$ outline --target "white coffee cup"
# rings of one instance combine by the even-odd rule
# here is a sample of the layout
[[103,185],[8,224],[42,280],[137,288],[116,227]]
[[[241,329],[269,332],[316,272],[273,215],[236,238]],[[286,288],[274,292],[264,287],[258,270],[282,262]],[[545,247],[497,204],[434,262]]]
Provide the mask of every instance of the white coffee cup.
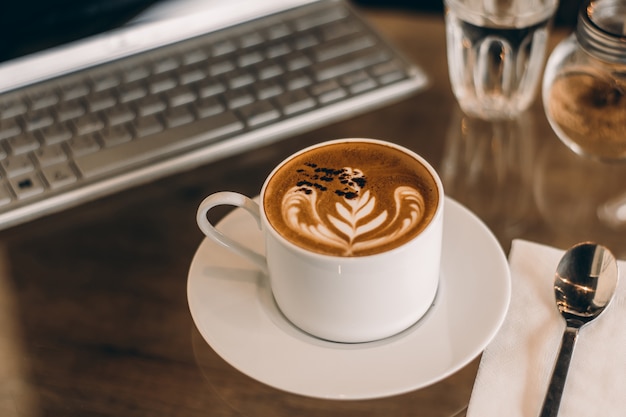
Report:
[[[393,143],[370,139],[340,139],[318,144],[297,152],[279,164],[266,179],[257,202],[246,196],[233,192],[219,192],[206,197],[197,210],[197,223],[205,235],[251,261],[268,277],[275,301],[285,317],[301,330],[319,338],[336,342],[353,343],[366,342],[385,338],[401,332],[415,323],[428,311],[435,297],[439,281],[442,239],[444,194],[441,180],[430,164],[420,156],[409,150]],[[321,253],[293,242],[281,234],[270,222],[264,202],[271,199],[268,195],[268,184],[278,171],[284,172],[286,163],[315,152],[341,146],[361,146],[383,146],[392,153],[399,152],[421,167],[422,177],[429,176],[432,199],[426,203],[433,209],[427,223],[421,226],[421,231],[396,247],[360,256]],[[255,218],[260,229],[249,233],[262,233],[265,244],[265,254],[257,253],[218,231],[207,219],[207,214],[214,206],[229,205],[242,208]],[[373,194],[367,194],[367,186],[359,190],[362,196],[378,202]],[[382,207],[386,215],[398,207]],[[377,180],[365,172],[368,184]],[[416,216],[415,203],[409,212]],[[309,196],[302,192],[301,197]]]

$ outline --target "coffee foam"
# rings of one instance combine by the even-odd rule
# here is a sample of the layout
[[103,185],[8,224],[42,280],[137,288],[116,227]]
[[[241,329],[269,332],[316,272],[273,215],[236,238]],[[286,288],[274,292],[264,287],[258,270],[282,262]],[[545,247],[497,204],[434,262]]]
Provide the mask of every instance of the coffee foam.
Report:
[[406,243],[422,231],[434,216],[438,203],[439,196],[435,180],[426,167],[409,155],[395,148],[380,143],[364,142],[343,142],[325,145],[296,156],[282,165],[269,180],[264,195],[264,208],[270,224],[284,237],[296,245],[318,253],[339,256],[364,256],[386,251]]

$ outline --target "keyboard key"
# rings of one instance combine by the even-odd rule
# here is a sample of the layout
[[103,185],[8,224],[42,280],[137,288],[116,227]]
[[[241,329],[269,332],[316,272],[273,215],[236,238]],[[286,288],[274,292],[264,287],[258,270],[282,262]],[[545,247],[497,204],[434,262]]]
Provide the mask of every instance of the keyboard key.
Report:
[[281,42],[273,45],[269,47],[266,51],[266,58],[272,59],[287,55],[292,51],[291,47],[285,42]]
[[361,70],[356,71],[340,77],[340,82],[344,85],[348,86],[369,79],[369,76],[366,71],[361,69]]
[[67,140],[72,137],[72,133],[68,126],[64,123],[57,123],[43,129],[39,131],[43,139],[44,143],[48,145],[53,144],[59,143]]
[[355,83],[349,86],[349,89],[352,94],[358,94],[376,88],[377,84],[376,83],[373,79],[369,78]]
[[244,89],[239,89],[237,90],[229,90],[224,93],[224,98],[229,108],[233,109],[254,102],[254,97],[248,90]]
[[120,102],[124,103],[139,99],[146,96],[148,94],[148,90],[142,83],[138,82],[132,82],[134,83],[125,84],[121,86],[118,92]]
[[166,74],[160,74],[154,77],[150,80],[150,84],[149,89],[152,94],[157,94],[168,90],[177,87],[177,80],[173,74],[168,73]]
[[97,114],[89,113],[78,118],[71,120],[77,134],[78,135],[85,135],[99,130],[104,127],[104,122]]
[[369,48],[358,52],[312,65],[312,70],[318,81],[322,81],[341,76],[353,71],[360,70],[371,65],[379,63],[388,59],[388,55],[386,51],[382,51],[376,48]]
[[237,63],[239,67],[245,67],[253,65],[262,62],[264,58],[262,54],[258,51],[253,51],[242,55],[237,58]]
[[255,79],[253,75],[249,73],[242,70],[237,70],[230,73],[229,76],[228,85],[231,89],[235,89],[250,85],[254,83]]
[[349,91],[353,94],[357,94],[371,89],[376,87],[376,83],[364,70],[360,70],[341,77],[341,81],[344,85],[348,87]]
[[199,81],[203,80],[206,76],[205,72],[200,68],[188,68],[179,74],[179,83],[182,85],[190,84]]
[[286,23],[278,23],[273,25],[266,29],[266,36],[268,40],[275,40],[286,37],[290,36],[292,32],[289,28]]
[[113,126],[124,123],[129,122],[135,119],[136,115],[135,111],[131,109],[128,105],[122,104],[105,110],[103,113],[104,117],[107,122],[109,126]]
[[106,90],[116,87],[120,85],[121,81],[118,75],[109,73],[104,73],[96,75],[92,78],[93,88],[95,92]]
[[153,95],[149,95],[137,101],[136,103],[138,114],[141,116],[145,116],[158,113],[164,111],[167,107],[166,103],[158,96]]
[[329,103],[338,100],[347,96],[346,90],[341,87],[337,81],[333,80],[329,80],[324,82],[317,84],[311,88],[311,93],[317,98],[320,103]]
[[233,71],[236,67],[231,61],[227,60],[224,60],[214,63],[209,66],[208,71],[209,75],[213,77]]
[[44,90],[30,95],[29,99],[31,103],[31,110],[37,110],[52,106],[59,102],[59,97],[54,91]]
[[296,50],[301,50],[312,47],[320,43],[315,36],[311,33],[305,33],[307,34],[302,34],[296,37],[293,41]]
[[194,117],[192,112],[185,106],[180,106],[174,108],[168,109],[164,116],[165,122],[168,127],[171,128],[183,125],[194,121]]
[[86,96],[90,91],[89,86],[85,83],[71,83],[61,87],[61,91],[62,99],[66,101]]
[[255,94],[259,100],[265,100],[278,95],[284,92],[284,87],[275,80],[268,80],[258,84],[254,86]]
[[22,114],[26,112],[27,108],[26,104],[22,101],[17,99],[10,99],[6,100],[0,101],[0,120],[9,118],[17,116]]
[[12,195],[4,186],[0,185],[0,206],[4,206],[9,204],[13,200]]
[[116,126],[107,127],[100,131],[100,136],[105,147],[115,146],[129,141],[132,139],[132,135],[125,125],[114,125]]
[[63,148],[62,144],[53,144],[55,145],[45,146],[41,147],[34,152],[34,154],[40,166],[44,167],[53,165],[67,160],[68,157]]
[[79,156],[93,153],[97,151],[101,148],[97,140],[96,135],[92,133],[90,134],[74,137],[68,141],[68,145],[72,152],[73,156]]
[[264,41],[264,39],[260,33],[256,32],[251,32],[241,36],[240,41],[240,47],[246,49],[244,48],[248,48],[262,44]]
[[397,71],[391,72],[380,76],[378,79],[381,85],[384,85],[393,83],[401,80],[406,78],[406,73],[405,75],[404,71],[399,70]]
[[125,83],[130,83],[138,81],[146,78],[151,74],[147,67],[139,66],[134,66],[124,69],[122,72],[122,77]]
[[219,114],[199,119],[198,125],[191,126],[188,130],[194,129],[193,130],[198,132],[202,132],[203,139],[189,139],[190,143],[194,143],[198,140],[203,142],[241,131],[244,127],[243,122],[232,113],[227,111]]
[[259,80],[265,80],[282,75],[284,71],[281,66],[274,62],[270,61],[266,61],[261,63],[254,68],[254,72],[255,71]]
[[203,118],[215,115],[220,113],[225,110],[224,106],[214,97],[207,97],[201,99],[195,103],[195,110],[198,118]]
[[289,71],[294,71],[307,68],[314,63],[304,54],[302,53],[294,53],[290,54],[286,61],[286,65]]
[[137,118],[135,125],[134,125],[136,133],[138,137],[148,136],[159,132],[163,130],[163,126],[155,115],[148,115]]
[[60,123],[71,119],[79,117],[86,113],[86,110],[82,103],[78,100],[73,100],[69,101],[65,101],[61,103],[55,108],[56,110],[57,119]]
[[345,18],[347,15],[347,11],[342,8],[330,8],[315,13],[304,16],[298,19],[294,23],[294,25],[298,31],[302,31],[326,24],[331,22]]
[[376,65],[372,67],[371,72],[375,77],[378,77],[378,81],[382,84],[388,84],[402,79],[406,76],[401,64],[396,61],[389,61],[384,63]]
[[199,96],[203,98],[217,95],[226,91],[226,87],[223,84],[216,80],[206,79],[200,83],[197,87],[198,88]]
[[4,139],[10,137],[20,134],[22,130],[15,119],[11,117],[11,119],[0,120],[0,139]]
[[316,96],[320,96],[326,93],[338,90],[343,90],[339,83],[335,80],[328,80],[323,82],[318,83],[311,88],[311,93]]
[[322,28],[320,32],[323,40],[325,41],[329,41],[341,38],[345,36],[352,35],[358,33],[361,29],[360,25],[356,23],[351,21],[347,21],[343,20],[343,21],[334,22]]
[[159,59],[154,62],[152,70],[152,74],[161,74],[170,71],[174,70],[179,67],[179,61],[174,57],[170,56],[166,56]]
[[46,181],[50,184],[51,188],[55,189],[75,183],[78,179],[76,175],[68,163],[61,163],[55,165],[44,168],[42,172]]
[[315,105],[315,100],[311,97],[303,90],[289,91],[278,96],[276,100],[280,107],[286,115],[289,115],[313,108]]
[[243,129],[244,125],[232,113],[228,112],[198,120],[199,124],[186,125],[164,132],[129,142],[115,147],[109,148],[97,153],[76,158],[75,162],[81,173],[87,178],[91,178],[147,161],[163,155],[164,151],[172,152],[222,137],[226,135],[235,133]]
[[216,42],[211,49],[212,56],[216,57],[225,55],[234,52],[237,48],[233,41],[228,39],[227,39]]
[[14,155],[25,153],[36,149],[40,146],[39,142],[33,133],[25,133],[17,136],[12,137],[7,140],[8,144],[11,151]]
[[312,84],[312,79],[307,75],[302,72],[293,72],[286,76],[283,80],[289,90],[294,90],[302,88],[308,86]]
[[170,90],[165,93],[165,97],[170,107],[176,107],[191,103],[195,101],[197,97],[196,93],[192,89],[187,86],[183,86]]
[[86,98],[89,108],[90,112],[95,112],[99,111],[115,106],[117,101],[111,90],[104,90],[92,94]]
[[37,110],[26,115],[24,119],[25,123],[26,130],[31,131],[44,128],[53,124],[54,123],[54,119],[51,114],[47,111],[43,110]]
[[317,61],[320,62],[346,55],[365,49],[374,45],[375,43],[374,39],[369,36],[358,35],[347,40],[345,39],[340,39],[322,44],[313,50]]
[[202,62],[207,60],[209,56],[208,56],[207,52],[202,49],[198,48],[187,52],[183,54],[182,60],[184,65],[189,65]]
[[276,109],[267,101],[259,101],[240,108],[239,110],[250,127],[262,125],[280,118],[280,112]]
[[19,199],[23,199],[37,195],[43,193],[45,189],[43,183],[36,173],[30,173],[32,174],[25,175],[18,178],[13,178],[9,181],[13,190]]
[[24,174],[34,171],[34,165],[32,161],[27,154],[23,154],[19,155],[12,155],[7,157],[0,162],[6,173],[9,178],[15,177]]

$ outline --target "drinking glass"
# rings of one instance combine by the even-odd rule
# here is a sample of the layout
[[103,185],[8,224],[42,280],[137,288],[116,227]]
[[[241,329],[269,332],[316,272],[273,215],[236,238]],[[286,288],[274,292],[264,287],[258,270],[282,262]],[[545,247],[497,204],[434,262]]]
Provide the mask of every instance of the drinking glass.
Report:
[[450,79],[453,91],[462,110],[468,115],[488,119],[514,118],[529,107],[535,97],[542,71],[546,53],[546,47],[553,16],[559,0],[445,0],[446,14],[447,51]]

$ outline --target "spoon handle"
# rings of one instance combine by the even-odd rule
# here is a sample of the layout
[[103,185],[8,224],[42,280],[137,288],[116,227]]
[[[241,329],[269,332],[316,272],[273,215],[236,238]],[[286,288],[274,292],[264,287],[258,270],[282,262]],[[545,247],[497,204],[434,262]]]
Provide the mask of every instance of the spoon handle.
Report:
[[567,326],[564,331],[559,352],[557,359],[543,405],[540,417],[555,417],[557,416],[568,371],[578,333],[578,327]]

